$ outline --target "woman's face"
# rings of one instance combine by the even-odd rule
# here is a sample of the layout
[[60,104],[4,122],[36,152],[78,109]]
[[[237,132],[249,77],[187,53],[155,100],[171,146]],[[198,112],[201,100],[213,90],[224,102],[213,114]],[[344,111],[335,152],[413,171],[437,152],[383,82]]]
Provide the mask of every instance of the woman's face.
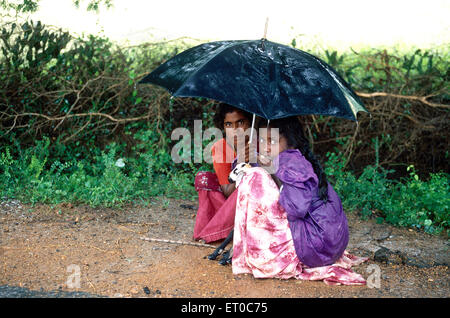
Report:
[[272,159],[276,158],[279,154],[289,148],[288,145],[287,140],[284,136],[279,134],[277,129],[266,128],[267,130],[267,134],[263,134],[260,129],[259,144],[259,150],[262,155],[268,156]]
[[243,135],[246,129],[250,128],[250,122],[244,114],[237,110],[232,112],[226,113],[224,120],[224,129],[226,132],[227,139],[232,142],[235,148],[237,148],[237,140],[238,136]]

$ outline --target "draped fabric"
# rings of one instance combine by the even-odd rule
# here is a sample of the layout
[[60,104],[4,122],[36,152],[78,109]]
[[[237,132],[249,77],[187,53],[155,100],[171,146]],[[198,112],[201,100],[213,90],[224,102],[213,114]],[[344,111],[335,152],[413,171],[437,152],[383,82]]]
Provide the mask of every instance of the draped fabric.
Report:
[[201,239],[208,243],[220,240],[226,238],[234,226],[234,222],[237,193],[235,190],[227,199],[220,189],[219,181],[215,173],[206,171],[201,171],[197,173],[195,180],[195,187],[198,193],[198,199],[199,205],[195,221],[193,238],[197,240]]
[[198,172],[195,178],[195,187],[198,193],[198,198],[199,206],[196,217],[194,228],[193,238],[197,240],[203,240],[208,243],[220,240],[226,238],[234,226],[234,220],[236,203],[237,191],[234,191],[227,199],[224,195],[221,189],[221,185],[229,184],[228,180],[228,176],[233,166],[233,161],[236,156],[235,152],[227,142],[225,138],[218,140],[213,146],[211,150],[214,170],[216,172],[202,171]]
[[298,149],[289,149],[280,153],[277,157],[279,168],[275,175],[282,181],[283,185],[279,198],[279,203],[286,211],[291,231],[293,235],[297,255],[303,264],[313,267],[334,264],[343,253],[347,246],[349,239],[348,223],[339,197],[330,184],[326,185],[328,197],[326,202],[320,199],[318,193],[319,181],[310,162],[306,159]]
[[287,279],[292,278],[308,280],[323,280],[326,284],[361,285],[365,284],[364,278],[351,270],[351,266],[358,265],[368,259],[351,255],[345,250],[337,261],[330,265],[315,267],[309,267],[302,263],[297,255],[291,230],[285,209],[278,203],[280,195],[279,190],[272,178],[264,169],[257,167],[248,169],[238,188],[235,220],[234,231],[232,268],[233,274],[251,274],[257,278],[274,278]]

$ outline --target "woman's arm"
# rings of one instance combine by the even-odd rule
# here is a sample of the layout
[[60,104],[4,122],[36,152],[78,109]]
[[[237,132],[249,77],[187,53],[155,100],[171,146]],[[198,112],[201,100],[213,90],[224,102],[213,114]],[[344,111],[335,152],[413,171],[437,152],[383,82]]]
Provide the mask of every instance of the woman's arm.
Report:
[[303,187],[297,187],[290,184],[284,184],[283,189],[280,193],[279,202],[283,207],[286,211],[289,217],[293,219],[303,219],[306,215],[312,203],[314,192],[308,184]]
[[220,185],[221,188],[224,195],[224,196],[228,198],[234,191],[236,189],[235,184],[236,183],[232,183],[228,184]]
[[274,180],[279,189],[280,189],[283,184],[281,180],[274,174],[271,174],[272,179]]

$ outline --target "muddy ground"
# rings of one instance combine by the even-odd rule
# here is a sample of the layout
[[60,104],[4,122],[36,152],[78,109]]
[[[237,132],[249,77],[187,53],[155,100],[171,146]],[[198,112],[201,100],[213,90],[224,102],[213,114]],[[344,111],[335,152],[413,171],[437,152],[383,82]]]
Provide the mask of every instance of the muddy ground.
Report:
[[156,198],[150,205],[130,205],[119,209],[93,208],[84,205],[76,206],[69,203],[54,205],[26,205],[14,200],[3,200],[0,205],[0,297],[142,297],[165,298],[179,297],[220,298],[325,297],[438,297],[446,298],[450,296],[448,239],[405,228],[397,228],[384,224],[377,224],[372,220],[363,220],[354,213],[347,213],[351,233],[348,250],[353,254],[370,257],[369,261],[353,268],[372,283],[365,286],[329,286],[320,281],[256,279],[248,275],[233,276],[230,266],[224,266],[203,258],[214,250],[210,247],[206,247],[146,241],[143,237],[191,242],[197,202],[160,198]]

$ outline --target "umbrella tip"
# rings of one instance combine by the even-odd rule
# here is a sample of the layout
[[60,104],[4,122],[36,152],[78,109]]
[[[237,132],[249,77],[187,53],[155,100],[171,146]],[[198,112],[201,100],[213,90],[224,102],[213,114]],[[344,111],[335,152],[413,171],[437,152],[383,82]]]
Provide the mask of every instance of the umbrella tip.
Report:
[[263,52],[265,51],[265,47],[264,43],[267,39],[266,36],[267,38],[267,33],[269,17],[266,17],[266,19],[264,31],[263,37],[261,38],[261,42],[259,47],[258,45],[258,49]]
[[263,39],[266,39],[267,37],[267,31],[268,27],[269,17],[266,17],[265,26],[264,30]]

